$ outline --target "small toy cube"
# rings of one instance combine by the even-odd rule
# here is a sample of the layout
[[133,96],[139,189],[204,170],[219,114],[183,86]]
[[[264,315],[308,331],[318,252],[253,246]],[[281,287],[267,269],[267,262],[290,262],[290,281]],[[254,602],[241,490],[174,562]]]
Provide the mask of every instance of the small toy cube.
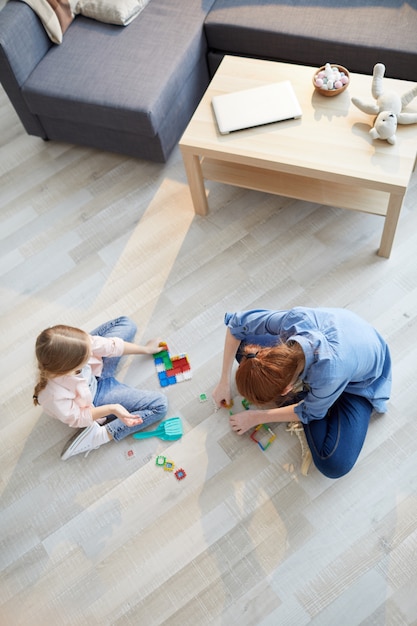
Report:
[[162,456],[163,455],[158,455],[156,458],[155,464],[158,466],[164,466],[166,462],[166,457]]
[[167,460],[166,461],[164,466],[164,470],[167,471],[172,472],[174,469],[175,465],[173,461]]
[[163,371],[158,373],[159,381],[161,386],[164,387],[169,386],[169,379],[167,376],[165,371]]
[[177,480],[181,480],[185,478],[186,476],[186,475],[185,471],[181,468],[175,472],[175,477],[176,475]]

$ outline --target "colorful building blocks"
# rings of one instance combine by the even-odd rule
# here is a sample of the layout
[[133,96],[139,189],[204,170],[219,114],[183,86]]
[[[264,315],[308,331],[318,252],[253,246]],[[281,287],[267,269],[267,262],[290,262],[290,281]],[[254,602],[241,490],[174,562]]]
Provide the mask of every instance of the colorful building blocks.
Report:
[[[156,458],[155,464],[160,467],[163,467],[164,470],[168,472],[173,472],[175,467],[175,463],[171,460],[167,460],[165,456],[159,454]],[[186,477],[186,471],[182,468],[177,469],[174,473],[175,476],[179,481]]]
[[267,426],[264,424],[260,424],[253,431],[250,436],[253,441],[258,444],[261,449],[265,451],[276,438],[276,434]]
[[246,409],[244,410],[249,410],[250,408],[250,404],[244,397],[242,400],[242,406]]
[[175,472],[175,477],[176,475],[177,480],[181,480],[185,478],[186,476],[186,475],[185,471],[181,468]]
[[[230,404],[227,405],[223,403],[223,406],[227,406],[227,408],[231,410],[229,410],[229,415],[234,415],[235,413],[239,413],[240,409],[237,409],[237,411],[233,411],[232,409],[233,405],[233,400],[231,400]],[[242,398],[242,405],[245,410],[245,411],[249,411],[250,407],[249,401],[245,399],[247,398]]]
[[168,347],[166,343],[161,343],[160,346],[165,348],[161,352],[153,354],[156,369],[161,387],[165,387],[187,380],[191,379],[191,368],[186,354],[171,356]]

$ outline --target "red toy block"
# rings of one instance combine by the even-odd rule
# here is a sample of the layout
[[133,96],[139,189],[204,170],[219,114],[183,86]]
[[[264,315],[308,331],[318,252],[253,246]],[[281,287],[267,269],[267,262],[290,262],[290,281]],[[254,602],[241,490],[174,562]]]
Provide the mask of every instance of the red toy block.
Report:
[[181,480],[185,478],[186,476],[186,475],[185,471],[181,468],[175,472],[175,477],[176,475],[177,480]]

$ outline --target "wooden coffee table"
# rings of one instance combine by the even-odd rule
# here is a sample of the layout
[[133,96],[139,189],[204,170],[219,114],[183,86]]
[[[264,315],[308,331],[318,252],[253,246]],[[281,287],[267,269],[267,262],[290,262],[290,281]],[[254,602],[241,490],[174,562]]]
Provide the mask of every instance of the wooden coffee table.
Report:
[[[180,146],[195,212],[203,216],[209,211],[204,180],[210,180],[322,204],[367,212],[385,217],[378,255],[389,258],[405,193],[416,162],[417,146],[417,125],[398,126],[396,145],[379,140],[372,140],[368,132],[373,119],[354,106],[350,100],[353,95],[372,102],[371,89],[372,77],[351,73],[350,85],[343,93],[333,97],[325,97],[315,92],[311,81],[316,68],[245,58],[225,56],[220,66],[180,141]],[[303,118],[221,135],[218,131],[211,105],[213,95],[240,90],[286,79],[291,81],[303,111]],[[384,90],[396,90],[400,95],[410,88],[410,82],[384,78]]]

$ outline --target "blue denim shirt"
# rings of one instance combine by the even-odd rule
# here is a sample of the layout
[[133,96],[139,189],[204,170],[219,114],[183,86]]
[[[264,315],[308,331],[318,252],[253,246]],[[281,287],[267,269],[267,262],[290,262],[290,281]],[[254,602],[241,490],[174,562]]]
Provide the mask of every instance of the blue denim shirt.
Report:
[[301,377],[308,390],[306,397],[295,407],[296,414],[303,423],[323,418],[336,399],[344,392],[364,397],[370,401],[375,411],[382,413],[386,411],[386,403],[391,393],[391,360],[388,346],[378,332],[367,322],[348,310],[336,308],[313,308],[297,307],[290,310],[277,311],[260,309],[225,314],[225,322],[234,337],[244,342],[265,346],[292,341],[297,341],[303,349],[305,357],[305,367]]

